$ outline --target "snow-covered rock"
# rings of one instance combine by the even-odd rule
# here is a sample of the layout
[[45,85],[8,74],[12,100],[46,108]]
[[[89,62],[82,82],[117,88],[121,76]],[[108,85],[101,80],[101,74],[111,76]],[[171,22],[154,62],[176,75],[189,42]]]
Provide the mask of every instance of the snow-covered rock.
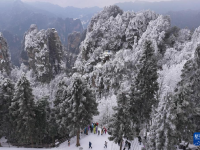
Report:
[[[136,73],[137,69],[137,62],[142,52],[143,45],[146,40],[151,40],[155,49],[155,53],[159,53],[158,45],[163,43],[166,31],[170,28],[170,21],[169,17],[165,16],[159,15],[151,11],[144,11],[136,13],[134,12],[123,12],[119,7],[115,6],[111,6],[104,9],[104,10],[92,18],[90,25],[88,27],[86,36],[85,40],[81,44],[80,49],[80,53],[75,64],[76,69],[84,74],[92,86],[95,87],[99,97],[109,95],[116,94],[120,90],[128,90]],[[110,12],[115,11],[112,13]]]
[[[112,7],[107,7],[101,12],[92,18],[90,25],[88,27],[85,40],[81,44],[80,49],[80,53],[75,63],[76,70],[82,73],[87,79],[90,85],[96,89],[97,97],[101,98],[110,95],[116,95],[120,90],[124,90],[128,91],[140,66],[139,61],[144,50],[144,44],[146,40],[151,41],[158,61],[158,71],[159,77],[158,81],[160,86],[160,100],[165,95],[167,91],[173,91],[180,79],[181,71],[186,61],[193,58],[195,50],[200,41],[200,27],[196,29],[192,36],[190,29],[179,29],[171,26],[170,17],[157,14],[151,11],[131,12],[124,12],[116,6],[110,6]],[[108,51],[112,53],[112,55],[105,55]]]
[[9,75],[11,71],[11,65],[10,58],[11,60],[10,56],[7,42],[6,42],[5,38],[4,38],[2,33],[0,31],[0,69],[1,73],[5,73],[5,74]]
[[43,82],[49,82],[55,75],[60,73],[62,69],[62,65],[63,61],[62,62],[63,56],[63,47],[57,32],[54,28],[46,30],[40,30],[39,32],[36,25],[31,25],[29,30],[26,34],[25,32],[24,41],[24,48],[21,55],[22,59],[22,62],[29,66],[30,69],[33,69],[38,79]]

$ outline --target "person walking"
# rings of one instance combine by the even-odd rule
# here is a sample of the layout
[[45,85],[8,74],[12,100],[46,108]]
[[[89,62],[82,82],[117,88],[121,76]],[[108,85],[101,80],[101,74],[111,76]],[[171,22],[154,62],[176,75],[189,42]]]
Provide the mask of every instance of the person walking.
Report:
[[138,136],[139,145],[141,145],[142,140],[140,136]]
[[96,131],[96,129],[95,125],[93,129],[94,135]]
[[130,149],[131,145],[130,141],[129,143],[128,141],[128,150]]
[[125,147],[128,147],[128,141],[126,139],[125,143]]
[[107,131],[107,130],[105,127],[105,135]]
[[89,140],[89,148],[93,149],[92,148],[91,144],[92,146],[92,144]]
[[90,126],[90,130],[92,134],[92,132],[93,128],[91,124]]
[[101,135],[103,135],[103,128],[101,131]]
[[118,146],[120,146],[120,140],[118,140]]
[[68,140],[68,146],[70,146],[70,140]]
[[107,148],[107,142],[105,140],[104,148]]

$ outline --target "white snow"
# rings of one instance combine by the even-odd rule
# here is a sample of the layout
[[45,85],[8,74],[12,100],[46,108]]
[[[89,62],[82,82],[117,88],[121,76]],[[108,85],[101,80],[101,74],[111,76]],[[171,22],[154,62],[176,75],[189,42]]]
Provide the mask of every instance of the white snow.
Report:
[[[76,137],[70,140],[70,146],[68,146],[68,141],[66,141],[58,146],[59,147],[51,148],[43,148],[43,150],[50,150],[48,149],[55,150],[79,150],[80,147],[84,148],[82,149],[85,150],[89,150],[89,140],[92,144],[92,149],[95,150],[119,150],[119,146],[113,142],[108,140],[109,135],[108,134],[104,135],[106,134],[101,135],[90,133],[90,130],[88,135],[81,135],[80,144],[82,146],[77,147],[76,146]],[[0,150],[38,150],[38,148],[22,148],[12,147],[14,146],[9,147],[8,145],[4,145],[7,147],[0,147]],[[138,140],[136,137],[134,141],[131,141],[131,149],[129,150],[141,150],[141,147],[143,147],[143,145],[139,145]],[[106,140],[108,142],[107,147],[108,148],[104,148],[104,144]],[[4,141],[6,140],[2,139],[0,141]],[[128,150],[128,148],[125,149]],[[123,145],[124,147],[124,144]]]

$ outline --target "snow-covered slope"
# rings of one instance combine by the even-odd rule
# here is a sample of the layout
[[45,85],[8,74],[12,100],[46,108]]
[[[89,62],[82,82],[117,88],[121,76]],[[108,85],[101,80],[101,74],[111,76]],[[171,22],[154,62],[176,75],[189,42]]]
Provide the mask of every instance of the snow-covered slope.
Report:
[[161,88],[160,93],[160,98],[162,98],[168,90],[173,91],[180,78],[182,68],[187,60],[193,58],[194,52],[200,41],[200,28],[197,28],[193,34],[187,29],[181,29],[181,30],[171,26],[169,17],[157,14],[151,11],[144,11],[136,13],[134,12],[124,12],[116,6],[111,6],[106,8],[101,12],[93,17],[87,30],[86,38],[81,44],[80,49],[80,53],[75,63],[76,70],[82,73],[87,78],[90,85],[96,90],[97,98],[103,101],[103,97],[107,98],[117,94],[121,90],[128,90],[140,66],[138,62],[143,52],[143,48],[144,42],[148,40],[151,41],[155,52],[155,55],[158,59],[159,84]]
[[[81,147],[76,147],[76,139],[75,137],[70,140],[70,146],[68,146],[68,141],[66,141],[58,146],[59,147],[51,148],[53,150],[77,150],[82,147],[84,149],[82,150],[89,149],[89,140],[92,144],[92,149],[101,150],[105,150],[104,145],[105,141],[107,141],[108,142],[107,147],[108,150],[118,150],[119,148],[119,146],[113,142],[109,141],[108,139],[109,135],[107,134],[100,135],[91,133],[89,133],[89,135],[82,134],[80,140]],[[3,147],[1,148],[0,149],[5,150],[24,150],[28,150],[31,148],[18,148],[7,144],[5,139],[3,137],[0,141],[1,142]],[[139,144],[137,138],[135,140],[131,142],[132,145],[130,150],[140,150],[142,146],[140,145]],[[32,150],[38,150],[38,148],[32,148]],[[50,148],[43,148],[43,150],[47,150]],[[123,145],[124,147],[124,144]]]

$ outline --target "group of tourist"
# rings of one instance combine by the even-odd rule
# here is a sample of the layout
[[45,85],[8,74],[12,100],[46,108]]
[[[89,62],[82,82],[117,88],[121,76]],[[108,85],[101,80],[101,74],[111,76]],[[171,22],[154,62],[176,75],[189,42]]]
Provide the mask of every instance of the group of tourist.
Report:
[[[92,134],[92,131],[95,135],[96,134],[100,135],[101,133],[101,135],[106,134],[107,130],[105,127],[101,128],[99,126],[98,122],[94,123],[92,123],[92,124],[85,128],[84,129],[84,134],[88,135],[88,131],[91,131]],[[83,132],[82,130],[81,133]]]

